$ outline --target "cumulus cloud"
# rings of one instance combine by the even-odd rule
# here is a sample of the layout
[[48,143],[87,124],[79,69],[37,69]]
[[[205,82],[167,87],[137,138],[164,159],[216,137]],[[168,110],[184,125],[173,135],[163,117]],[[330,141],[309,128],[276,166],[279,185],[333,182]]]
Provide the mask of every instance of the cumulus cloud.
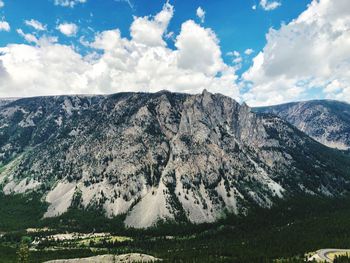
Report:
[[0,48],[2,54],[1,59],[5,70],[9,78],[5,85],[0,88],[0,96],[30,96],[37,95],[60,94],[71,93],[75,91],[82,91],[82,83],[80,75],[84,73],[84,70],[88,70],[88,65],[79,54],[73,51],[70,47],[57,44],[48,43],[44,43],[39,46],[33,46],[21,44],[11,45],[4,48]]
[[206,12],[200,7],[198,7],[197,11],[196,9],[196,14],[198,18],[199,18],[202,23],[204,23],[205,19]]
[[4,7],[5,5],[3,1],[4,0],[0,0],[0,8]]
[[[92,50],[90,54],[82,56],[70,46],[63,45],[53,40],[38,39],[36,45],[12,44],[0,49],[0,63],[7,78],[0,87],[0,96],[29,96],[40,95],[90,93],[112,93],[124,91],[140,91],[153,92],[165,89],[176,92],[198,93],[205,89],[214,92],[219,92],[237,98],[238,94],[238,87],[234,84],[237,78],[234,69],[223,62],[218,40],[213,31],[202,27],[191,20],[183,23],[180,33],[175,37],[175,49],[169,48],[164,40],[170,20],[173,15],[173,7],[167,3],[159,14],[153,17],[135,17],[130,29],[132,38],[123,38],[118,29],[104,31],[97,34],[92,42],[86,43]],[[151,33],[149,37],[145,32]]]
[[42,31],[46,30],[46,25],[44,25],[40,22],[36,20],[32,19],[30,20],[25,20],[25,23],[26,25],[31,27],[35,29],[35,30]]
[[169,23],[173,16],[174,11],[173,6],[168,3],[166,3],[163,8],[163,10],[154,17],[146,16],[148,17],[134,17],[134,20],[131,26],[131,36],[134,41],[148,46],[165,46],[166,44],[163,38]]
[[254,59],[253,66],[242,76],[246,81],[250,82],[252,86],[250,90],[244,97],[249,103],[255,105],[272,104],[307,98],[311,89],[318,89],[323,92],[325,97],[350,101],[350,6],[348,0],[333,1],[329,0],[313,0],[306,10],[296,19],[288,24],[282,25],[280,29],[270,29],[267,35],[267,43],[263,50]]
[[220,48],[218,44],[218,40],[215,34],[211,29],[207,29],[203,28],[190,19],[182,25],[180,33],[176,40],[175,46],[178,48],[178,56],[177,61],[180,68],[186,69],[190,69],[199,71],[211,76],[215,75],[225,67],[221,57],[221,52]]
[[269,11],[273,10],[281,6],[281,3],[277,1],[263,0],[261,0],[260,3],[260,5],[264,10]]
[[54,4],[60,6],[73,8],[76,4],[82,3],[86,3],[88,1],[86,0],[55,0]]
[[0,31],[4,31],[9,32],[11,28],[10,27],[9,23],[6,21],[0,21]]
[[75,36],[77,34],[78,30],[78,26],[76,24],[72,23],[62,23],[57,26],[57,29],[63,34],[69,37]]

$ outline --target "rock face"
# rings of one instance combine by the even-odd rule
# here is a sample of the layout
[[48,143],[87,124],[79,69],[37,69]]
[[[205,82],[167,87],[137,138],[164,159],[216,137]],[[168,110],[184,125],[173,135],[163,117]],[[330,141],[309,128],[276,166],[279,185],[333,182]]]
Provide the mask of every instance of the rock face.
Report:
[[338,101],[324,100],[314,100],[316,101],[311,101],[291,103],[268,107],[264,107],[253,109],[259,112],[273,113],[293,124],[299,129],[324,145],[342,150],[346,150],[350,149],[350,104]]
[[247,105],[241,105],[229,98],[219,94],[214,95],[205,91],[197,96],[164,92],[154,94],[138,93],[122,93],[109,96],[85,97],[81,96],[42,97],[16,100],[0,108],[0,183],[5,194],[35,191],[42,193],[43,197],[50,205],[45,217],[53,217],[62,214],[70,207],[103,209],[109,217],[126,213],[125,225],[141,228],[149,227],[161,219],[186,220],[197,223],[215,221],[227,212],[244,213],[252,204],[270,208],[275,199],[302,193],[336,196],[349,190],[350,163],[347,157],[314,141],[291,125],[276,116],[253,113]]

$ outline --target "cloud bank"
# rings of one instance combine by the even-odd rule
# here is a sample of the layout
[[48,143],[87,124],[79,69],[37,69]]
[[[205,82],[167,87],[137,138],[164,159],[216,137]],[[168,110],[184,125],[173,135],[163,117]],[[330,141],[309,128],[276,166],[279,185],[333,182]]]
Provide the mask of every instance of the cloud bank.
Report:
[[266,36],[267,43],[263,50],[254,59],[253,65],[243,76],[244,80],[251,83],[250,91],[242,96],[252,105],[263,105],[280,103],[293,100],[308,99],[315,96],[314,92],[320,96],[336,99],[350,101],[350,6],[348,0],[313,0],[307,9],[296,19],[288,24],[283,24],[279,30],[271,29]]
[[[5,47],[0,48],[0,97],[70,94],[102,94],[126,91],[140,91],[153,92],[165,89],[176,92],[200,93],[203,89],[221,93],[236,98],[240,95],[236,82],[235,69],[224,63],[217,37],[211,29],[205,28],[190,20],[183,23],[179,34],[174,38],[175,44],[175,49],[168,48],[165,38],[168,34],[167,29],[174,12],[173,6],[167,3],[159,13],[154,16],[140,17],[135,17],[130,29],[131,39],[122,37],[118,29],[104,31],[96,34],[94,41],[86,44],[90,50],[89,54],[83,56],[71,46],[60,44],[55,37],[43,37],[39,38],[34,35],[24,33],[20,28],[17,32],[32,44],[10,44]],[[68,36],[73,35],[72,30],[63,30],[59,27],[60,31]],[[55,1],[69,6],[71,1]]]
[[[10,44],[0,48],[0,97],[72,94],[105,94],[126,91],[138,91],[153,92],[165,89],[176,92],[198,93],[205,89],[227,95],[253,106],[276,104],[291,101],[315,98],[327,98],[350,101],[350,6],[347,0],[313,0],[306,10],[290,23],[281,25],[279,29],[270,29],[266,36],[266,45],[261,52],[248,49],[240,53],[236,51],[225,54],[232,60],[230,66],[224,62],[218,38],[212,30],[192,20],[185,21],[177,35],[167,30],[174,14],[174,8],[169,3],[165,4],[160,12],[153,16],[135,17],[130,27],[130,38],[123,37],[118,28],[97,33],[89,43],[82,37],[81,42],[86,48],[84,55],[73,45],[59,43],[56,36],[45,36],[53,31],[46,30],[46,26],[35,20],[28,20],[24,23],[37,31],[30,33],[18,28],[17,33],[24,38],[27,44]],[[78,29],[77,25],[63,22],[56,27],[64,35],[75,39]],[[242,71],[243,64],[252,58],[252,66],[238,77],[236,70]],[[3,20],[0,24],[0,30],[9,31],[11,26]],[[168,45],[170,38],[174,43],[170,49]]]

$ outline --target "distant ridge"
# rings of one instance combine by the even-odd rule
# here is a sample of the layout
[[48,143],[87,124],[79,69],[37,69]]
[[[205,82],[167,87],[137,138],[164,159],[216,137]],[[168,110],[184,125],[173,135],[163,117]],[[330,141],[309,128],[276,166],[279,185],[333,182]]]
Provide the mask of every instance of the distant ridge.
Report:
[[291,123],[299,129],[326,146],[343,150],[350,150],[350,104],[343,102],[332,100],[311,100],[313,101],[295,102],[272,106],[256,108],[253,110],[255,111],[275,114]]

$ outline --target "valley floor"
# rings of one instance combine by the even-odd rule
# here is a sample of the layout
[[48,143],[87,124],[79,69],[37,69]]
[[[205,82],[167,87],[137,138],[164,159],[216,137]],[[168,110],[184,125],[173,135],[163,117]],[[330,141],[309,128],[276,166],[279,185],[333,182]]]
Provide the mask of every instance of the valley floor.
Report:
[[[135,253],[150,255],[162,259],[166,262],[244,262],[307,262],[307,252],[329,247],[349,248],[350,240],[350,198],[336,200],[307,197],[282,202],[274,208],[268,210],[253,208],[248,216],[244,217],[229,216],[215,224],[194,225],[186,223],[161,223],[155,228],[145,230],[125,229],[121,223],[123,218],[108,219],[94,211],[81,211],[72,209],[66,214],[58,218],[33,220],[34,215],[42,210],[39,203],[32,199],[25,199],[5,197],[0,197],[0,234],[0,263],[11,263],[18,262],[18,254],[28,255],[28,262],[32,263],[45,262],[50,260],[83,258],[107,254],[116,255]],[[31,202],[31,210],[19,215],[19,207],[23,206],[23,202]],[[326,251],[325,255],[329,256],[330,251]],[[14,211],[8,210],[10,206]]]

